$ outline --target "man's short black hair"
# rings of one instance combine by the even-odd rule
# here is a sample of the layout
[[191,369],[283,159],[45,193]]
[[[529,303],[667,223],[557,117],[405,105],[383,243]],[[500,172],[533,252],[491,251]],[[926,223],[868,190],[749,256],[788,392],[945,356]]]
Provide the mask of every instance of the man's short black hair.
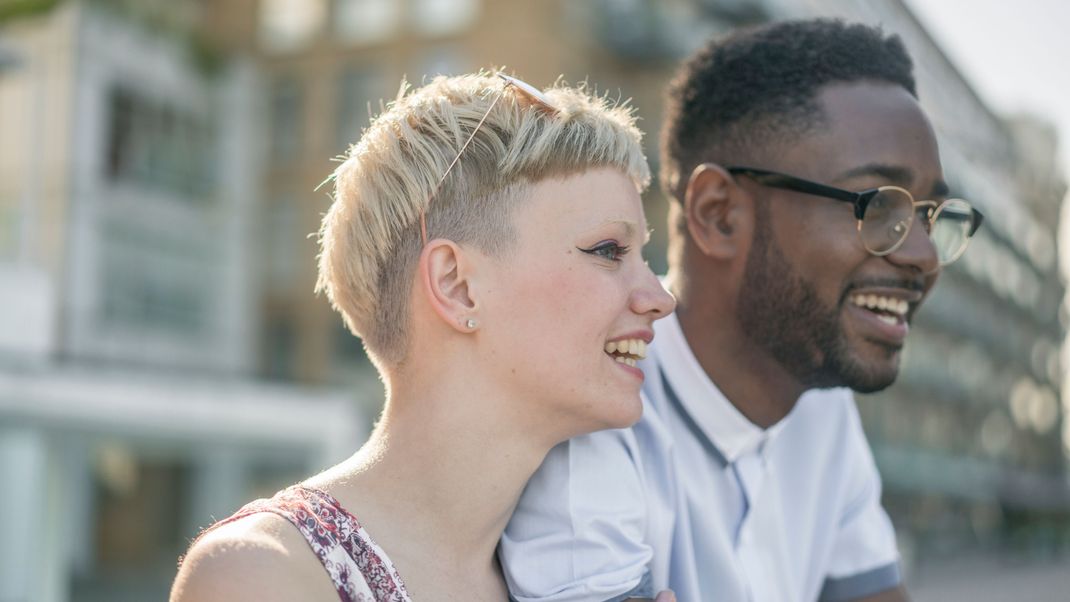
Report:
[[712,41],[684,64],[668,89],[666,123],[662,135],[662,184],[667,193],[681,199],[692,169],[704,162],[741,164],[760,162],[766,155],[762,150],[781,146],[820,123],[823,118],[815,100],[820,88],[828,84],[873,81],[898,85],[917,97],[911,59],[898,35],[886,36],[879,28],[829,19],[778,22],[740,31],[724,39]]

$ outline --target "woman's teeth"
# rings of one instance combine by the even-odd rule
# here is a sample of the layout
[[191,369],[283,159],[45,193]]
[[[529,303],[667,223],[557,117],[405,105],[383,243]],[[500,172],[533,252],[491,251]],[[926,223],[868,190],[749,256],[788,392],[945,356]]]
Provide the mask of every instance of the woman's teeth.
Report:
[[604,351],[609,354],[617,361],[633,367],[637,365],[637,361],[645,358],[647,343],[640,339],[625,339],[623,340],[613,341],[606,343]]
[[892,297],[870,294],[860,294],[852,296],[851,300],[856,306],[864,308],[874,312],[879,320],[887,324],[892,325],[898,324],[901,319],[904,319],[909,309],[909,303],[905,300]]

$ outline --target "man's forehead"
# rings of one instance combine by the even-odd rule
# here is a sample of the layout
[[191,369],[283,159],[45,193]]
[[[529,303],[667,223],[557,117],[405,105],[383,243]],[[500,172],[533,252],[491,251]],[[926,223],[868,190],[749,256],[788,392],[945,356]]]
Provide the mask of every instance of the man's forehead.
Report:
[[949,193],[949,187],[941,176],[927,181],[922,181],[922,174],[917,173],[908,166],[889,164],[869,163],[854,167],[832,178],[830,183],[836,183],[865,178],[876,178],[880,180],[906,189],[929,184],[929,188],[921,189],[928,197],[937,198],[946,197]]
[[908,188],[920,186],[926,194],[944,188],[938,149],[934,132],[919,104],[909,92],[897,85],[874,82],[858,82],[850,84],[832,84],[821,89],[815,99],[822,113],[821,124],[799,137],[783,154],[785,161],[796,164],[800,176],[816,178],[830,184],[870,176]]

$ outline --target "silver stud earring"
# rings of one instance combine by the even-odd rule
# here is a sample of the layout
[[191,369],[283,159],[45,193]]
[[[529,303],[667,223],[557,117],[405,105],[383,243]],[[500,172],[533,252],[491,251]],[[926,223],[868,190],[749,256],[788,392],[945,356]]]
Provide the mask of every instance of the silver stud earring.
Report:
[[473,318],[469,318],[466,322],[466,324],[467,328],[471,329],[475,329],[477,325],[477,321]]

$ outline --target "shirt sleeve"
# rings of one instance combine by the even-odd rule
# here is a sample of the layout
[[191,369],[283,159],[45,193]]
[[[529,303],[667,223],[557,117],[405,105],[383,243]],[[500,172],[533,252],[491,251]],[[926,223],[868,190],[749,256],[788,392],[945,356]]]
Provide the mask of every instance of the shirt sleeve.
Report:
[[646,520],[646,504],[634,433],[626,429],[599,432],[572,439],[552,449],[525,489],[500,542],[499,557],[512,598],[518,602],[549,601],[553,602],[622,600],[628,597],[654,597],[647,569],[653,552],[644,539]]
[[898,586],[901,582],[894,528],[881,503],[881,480],[862,427],[853,396],[848,395],[847,406],[847,457],[855,459],[849,467],[847,502],[840,520],[826,578],[819,599],[823,601],[835,601],[850,600],[875,594]]

